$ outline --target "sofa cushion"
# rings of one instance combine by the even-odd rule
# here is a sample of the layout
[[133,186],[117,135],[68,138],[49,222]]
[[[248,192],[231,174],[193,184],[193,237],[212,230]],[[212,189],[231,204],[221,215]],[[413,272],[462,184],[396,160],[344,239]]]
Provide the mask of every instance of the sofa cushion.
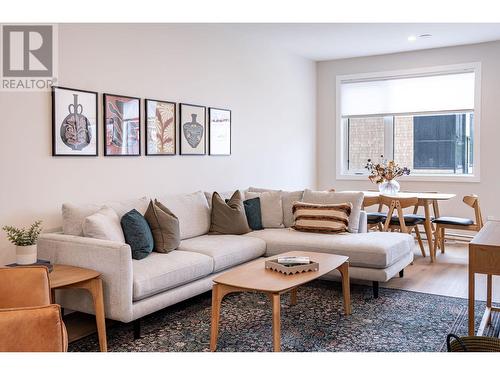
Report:
[[132,253],[132,258],[139,260],[145,258],[153,251],[154,245],[154,239],[149,225],[143,215],[136,210],[134,209],[122,216],[121,223],[126,243],[130,246]]
[[155,202],[151,201],[147,210],[144,216],[150,226],[154,241],[154,251],[162,253],[166,253],[176,249],[180,243],[180,239],[179,220],[170,210],[159,202],[155,200]]
[[[212,207],[212,199],[213,193],[216,191],[209,192],[205,191],[204,194],[208,204],[210,211]],[[234,194],[234,189],[233,191],[229,191],[219,192],[218,193],[224,200],[229,199],[230,199],[233,194]],[[243,191],[239,190],[243,199],[245,198],[245,194]]]
[[294,224],[294,220],[292,211],[292,207],[294,202],[302,200],[304,191],[303,190],[295,191],[286,191],[269,189],[261,188],[249,187],[247,192],[264,192],[268,191],[275,192],[279,192],[281,196],[283,213],[283,223],[286,228],[290,227]]
[[117,214],[120,219],[125,213],[126,213],[133,209],[135,209],[142,214],[145,213],[149,203],[149,200],[146,196],[138,199],[133,199],[118,201],[111,201],[100,204],[93,203],[89,204],[80,204],[64,203],[62,206],[62,223],[63,233],[69,235],[83,236],[83,223],[84,219],[100,210],[103,205],[105,205],[113,209]]
[[154,252],[146,258],[140,261],[132,260],[133,274],[133,300],[137,301],[207,276],[213,271],[213,259],[205,255],[197,253],[175,250],[165,254]]
[[350,266],[376,268],[384,268],[388,267],[413,251],[414,243],[413,237],[404,233],[375,232],[354,234],[348,233],[331,235],[327,234],[299,232],[291,229],[265,229],[261,231],[247,233],[245,237],[255,237],[265,240],[267,247],[266,256],[271,256],[290,251],[304,251],[323,252],[340,255],[349,256]]
[[245,198],[247,199],[260,198],[261,211],[262,219],[262,224],[264,228],[278,228],[283,227],[283,213],[281,196],[280,192],[275,192],[271,191],[269,192],[245,192]]
[[117,214],[111,207],[103,206],[100,210],[84,219],[83,226],[83,233],[85,237],[100,239],[124,243],[125,241],[124,234],[120,224],[120,219]]
[[202,235],[208,233],[210,226],[210,210],[207,201],[203,192],[199,191],[188,194],[172,194],[163,196],[156,199],[160,202],[175,214],[179,218],[180,234],[181,240]]
[[324,191],[314,191],[307,189],[304,192],[302,201],[307,203],[326,204],[337,204],[350,202],[352,205],[352,209],[349,218],[349,223],[348,230],[352,233],[357,233],[359,229],[359,224],[360,214],[362,207],[364,195],[362,192],[346,192]]
[[266,248],[266,244],[262,239],[238,235],[206,235],[181,241],[178,250],[189,252],[193,252],[209,256],[214,260],[213,272],[217,272],[224,269],[237,265],[264,255]]
[[298,231],[307,232],[333,234],[347,231],[348,224],[352,206],[352,203],[334,204],[325,205],[300,202],[295,202],[293,206],[293,210],[295,222],[292,228]]
[[210,234],[229,234],[238,235],[248,233],[250,230],[248,224],[242,199],[241,192],[236,190],[230,199],[225,201],[221,197],[217,192],[213,192],[212,202],[211,219]]
[[260,198],[256,198],[248,199],[243,202],[245,210],[245,213],[249,227],[253,230],[263,230],[262,221],[260,201]]

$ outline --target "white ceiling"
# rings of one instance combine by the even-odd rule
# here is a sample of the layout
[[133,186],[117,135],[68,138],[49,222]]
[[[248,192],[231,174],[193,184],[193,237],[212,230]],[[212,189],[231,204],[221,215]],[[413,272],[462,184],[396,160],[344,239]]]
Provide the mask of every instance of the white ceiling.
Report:
[[[263,40],[302,56],[316,61],[383,54],[458,45],[477,43],[496,40],[500,40],[500,23],[485,23],[481,24],[465,23],[430,24],[422,23],[386,23],[342,24],[240,24],[226,25],[226,27],[236,28],[245,33],[252,33],[254,37],[259,37]],[[409,42],[408,35],[432,34],[432,37]]]

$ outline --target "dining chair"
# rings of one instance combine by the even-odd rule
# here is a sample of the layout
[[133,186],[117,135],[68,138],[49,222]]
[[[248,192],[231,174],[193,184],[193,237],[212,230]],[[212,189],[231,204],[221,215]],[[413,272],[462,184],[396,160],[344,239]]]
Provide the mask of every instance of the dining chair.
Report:
[[380,195],[380,203],[390,208],[389,209],[383,228],[384,231],[393,231],[398,230],[401,232],[411,234],[414,230],[423,257],[426,256],[418,225],[425,223],[425,218],[418,217],[418,215],[409,214],[405,215],[402,209],[414,207],[418,204],[418,197],[397,197]]
[[438,217],[433,220],[434,226],[435,224],[434,249],[438,246],[441,250],[441,254],[445,252],[445,230],[447,229],[475,231],[476,232],[480,231],[483,226],[483,220],[478,197],[477,195],[472,194],[463,197],[463,202],[474,209],[475,220],[468,218],[442,216],[444,217]]
[[47,267],[17,267],[15,268],[0,268],[0,352],[60,352],[67,351],[68,342],[66,329],[62,319],[60,305],[51,304],[50,286]]
[[373,212],[367,213],[367,222],[368,230],[376,228],[380,231],[383,231],[383,223],[385,222],[387,215],[381,212],[383,206],[380,202],[380,196],[376,196],[374,197],[364,197],[362,207],[363,211],[367,207],[378,205],[378,212]]

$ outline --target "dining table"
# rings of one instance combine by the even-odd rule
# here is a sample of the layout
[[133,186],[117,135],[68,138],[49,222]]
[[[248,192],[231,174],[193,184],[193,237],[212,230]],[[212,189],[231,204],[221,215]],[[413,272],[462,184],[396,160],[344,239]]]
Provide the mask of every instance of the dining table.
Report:
[[[454,198],[457,194],[449,193],[427,192],[415,192],[405,191],[392,195],[387,195],[396,198],[405,198],[414,197],[418,198],[418,202],[414,209],[413,214],[418,214],[419,207],[422,207],[424,211],[424,226],[429,249],[431,262],[434,262],[436,258],[436,249],[434,248],[433,233],[433,227],[432,222],[433,218],[431,214],[431,206],[435,218],[440,217],[439,206],[439,202],[449,200]],[[365,198],[376,197],[383,195],[378,191],[362,191]]]

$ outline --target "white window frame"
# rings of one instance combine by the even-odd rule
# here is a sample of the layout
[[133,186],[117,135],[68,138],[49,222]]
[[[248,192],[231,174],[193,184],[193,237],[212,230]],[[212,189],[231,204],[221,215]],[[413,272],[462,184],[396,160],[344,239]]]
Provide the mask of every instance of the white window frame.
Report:
[[480,182],[480,133],[481,111],[481,62],[469,63],[401,70],[344,75],[336,75],[336,180],[366,180],[368,172],[361,174],[348,171],[348,165],[347,161],[348,155],[348,139],[341,112],[341,84],[346,81],[372,79],[382,79],[412,77],[458,73],[466,71],[474,71],[475,75],[474,104],[474,113],[473,174],[426,174],[420,173],[417,175],[402,176],[401,179],[408,181],[428,181],[445,182],[449,181],[462,182]]

